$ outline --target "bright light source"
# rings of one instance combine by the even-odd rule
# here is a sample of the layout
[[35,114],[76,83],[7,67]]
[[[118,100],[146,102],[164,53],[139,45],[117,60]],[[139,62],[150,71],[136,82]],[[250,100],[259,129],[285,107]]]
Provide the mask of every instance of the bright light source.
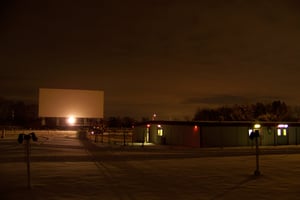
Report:
[[253,129],[249,129],[248,131],[249,137],[253,131]]
[[155,120],[157,116],[157,114],[155,112],[152,116],[152,120]]
[[194,131],[198,131],[198,126],[196,124],[194,127]]
[[288,125],[286,124],[280,124],[276,127],[281,128],[288,128]]
[[260,129],[261,127],[261,125],[259,124],[255,124],[254,127],[256,129]]
[[278,129],[277,131],[277,135],[280,136],[281,136],[281,129]]
[[70,116],[67,120],[68,124],[73,125],[75,124],[76,120],[76,119],[74,116]]
[[158,128],[162,128],[161,127],[160,123],[159,125],[157,125]]

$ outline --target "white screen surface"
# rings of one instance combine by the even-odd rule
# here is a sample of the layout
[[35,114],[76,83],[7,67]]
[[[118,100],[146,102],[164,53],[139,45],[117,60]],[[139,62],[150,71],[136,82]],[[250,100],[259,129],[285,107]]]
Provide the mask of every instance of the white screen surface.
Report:
[[104,108],[104,92],[96,90],[83,90],[61,89],[57,89],[39,88],[39,117],[69,117],[71,116],[79,118],[103,118]]

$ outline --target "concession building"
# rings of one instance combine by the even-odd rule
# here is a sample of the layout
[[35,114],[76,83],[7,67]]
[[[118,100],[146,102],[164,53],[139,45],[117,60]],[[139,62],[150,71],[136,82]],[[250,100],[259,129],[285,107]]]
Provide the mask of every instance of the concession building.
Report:
[[135,125],[133,132],[134,140],[141,142],[168,145],[186,146],[195,147],[225,147],[246,146],[250,146],[254,145],[254,141],[249,137],[251,133],[258,130],[259,132],[259,138],[258,140],[260,145],[270,146],[275,145],[296,145],[300,144],[300,123],[296,122],[241,122],[213,121],[215,122],[199,121],[150,121],[141,123]]

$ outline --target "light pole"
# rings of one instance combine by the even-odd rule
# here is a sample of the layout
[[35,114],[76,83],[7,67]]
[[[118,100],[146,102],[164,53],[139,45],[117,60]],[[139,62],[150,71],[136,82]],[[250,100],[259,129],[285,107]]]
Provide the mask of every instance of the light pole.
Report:
[[249,136],[252,141],[254,138],[256,147],[255,150],[256,148],[256,170],[254,171],[254,175],[257,176],[259,176],[261,173],[259,169],[259,143],[258,138],[260,135],[260,130],[261,126],[260,124],[256,124],[255,123],[254,128],[250,134],[250,136]]

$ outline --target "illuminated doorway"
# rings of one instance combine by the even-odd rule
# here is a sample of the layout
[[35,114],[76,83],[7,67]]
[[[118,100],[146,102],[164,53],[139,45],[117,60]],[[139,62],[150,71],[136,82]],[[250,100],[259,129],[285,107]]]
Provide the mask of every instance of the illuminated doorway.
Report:
[[149,140],[150,132],[150,124],[147,124],[146,133],[144,136],[144,141],[145,143],[149,143],[150,138]]
[[286,124],[279,124],[277,127],[276,134],[275,132],[277,140],[277,145],[287,145],[288,143],[288,125]]

